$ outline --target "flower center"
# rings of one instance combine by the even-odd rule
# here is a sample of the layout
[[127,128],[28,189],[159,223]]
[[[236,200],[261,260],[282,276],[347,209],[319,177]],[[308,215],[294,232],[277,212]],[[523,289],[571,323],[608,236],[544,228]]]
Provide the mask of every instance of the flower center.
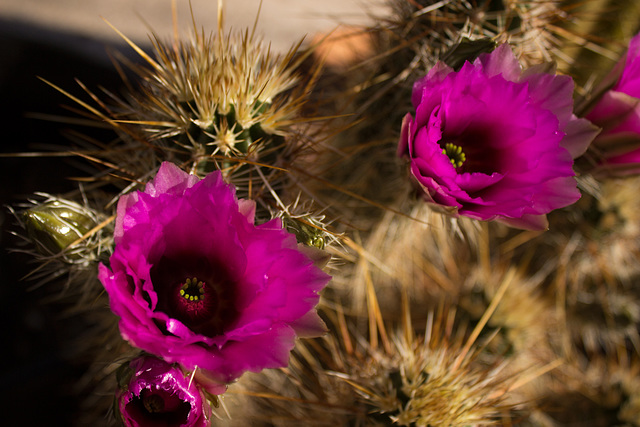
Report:
[[461,147],[455,144],[451,143],[446,143],[444,148],[442,149],[442,153],[446,155],[450,160],[451,164],[456,168],[458,168],[462,166],[466,160],[466,156]]
[[123,414],[127,420],[126,425],[147,426],[179,426],[186,425],[190,413],[193,409],[192,404],[177,393],[178,390],[145,389],[141,391],[140,396],[134,396],[132,400],[126,405]]
[[142,398],[143,404],[146,410],[150,413],[158,413],[164,411],[164,401],[161,396],[156,394],[148,395]]
[[220,265],[213,260],[191,254],[183,254],[179,257],[173,258],[163,257],[157,261],[151,271],[151,279],[158,298],[156,310],[166,313],[170,318],[178,320],[194,333],[209,337],[213,337],[223,333],[226,325],[231,324],[237,316],[237,311],[235,305],[235,283],[229,276],[225,267]]
[[195,276],[192,276],[174,286],[173,309],[170,313],[190,326],[207,321],[219,311],[219,296],[217,291],[207,283],[199,279]]
[[185,282],[180,289],[179,294],[186,300],[193,302],[204,300],[205,296],[205,282],[199,281],[196,277],[190,278],[192,279],[187,278]]

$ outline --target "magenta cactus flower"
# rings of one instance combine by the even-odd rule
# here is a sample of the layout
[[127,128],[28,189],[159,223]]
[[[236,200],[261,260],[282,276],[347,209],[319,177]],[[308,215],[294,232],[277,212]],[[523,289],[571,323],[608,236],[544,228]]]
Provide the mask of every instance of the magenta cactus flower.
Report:
[[115,402],[115,407],[117,414],[122,422],[126,427],[149,427],[153,426],[182,427],[203,427],[210,426],[211,410],[209,402],[203,395],[198,386],[176,366],[167,363],[153,356],[146,355],[134,359],[120,369],[119,387],[116,393]]
[[480,55],[473,63],[466,62],[458,72],[440,62],[424,77],[414,84],[412,97],[416,117],[407,113],[403,122],[397,155],[409,158],[411,172],[427,202],[454,216],[461,215],[480,220],[498,220],[515,227],[539,230],[547,228],[546,213],[571,204],[580,198],[573,169],[573,159],[583,153],[597,132],[589,122],[573,115],[573,80],[569,77],[546,73],[543,66],[523,71],[508,45],[504,44],[497,47],[492,53]]
[[608,80],[613,80],[613,86],[603,94],[586,117],[598,126],[602,127],[602,131],[594,141],[594,146],[602,157],[598,162],[594,173],[607,176],[622,176],[640,173],[640,33],[630,41],[627,53],[614,70]]
[[324,325],[314,309],[319,299],[318,293],[330,279],[298,245],[294,236],[283,229],[279,218],[254,226],[255,203],[236,199],[234,188],[224,182],[220,171],[213,172],[201,180],[168,162],[162,164],[155,178],[147,184],[145,190],[122,196],[118,204],[115,231],[115,248],[110,260],[110,268],[100,265],[99,278],[109,295],[111,309],[119,317],[120,334],[134,346],[191,370],[197,369],[197,378],[205,383],[210,393],[222,393],[226,385],[245,372],[286,366],[296,336],[316,336],[324,332]]

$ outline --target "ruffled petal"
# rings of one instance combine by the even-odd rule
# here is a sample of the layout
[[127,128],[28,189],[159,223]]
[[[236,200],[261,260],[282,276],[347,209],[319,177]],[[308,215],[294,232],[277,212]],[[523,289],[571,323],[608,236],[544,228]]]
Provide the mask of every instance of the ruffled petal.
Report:
[[416,81],[413,86],[412,95],[412,102],[415,108],[423,102],[423,97],[431,88],[440,84],[453,70],[453,69],[442,62],[438,62],[428,73],[425,77]]
[[311,338],[320,337],[329,331],[325,323],[320,317],[316,311],[310,311],[300,318],[290,323],[290,325],[294,330],[296,334],[299,338]]
[[531,100],[537,107],[547,110],[556,116],[560,128],[564,128],[569,121],[573,113],[573,94],[574,86],[572,77],[547,74],[533,74],[520,80],[529,85],[528,90]]
[[199,366],[219,381],[229,383],[246,371],[259,372],[263,369],[285,367],[288,363],[289,354],[295,343],[295,331],[289,326],[283,324],[275,326],[262,334],[252,336],[243,341],[229,341],[216,358],[206,358]]
[[631,39],[626,56],[624,69],[620,78],[614,89],[616,91],[623,92],[633,97],[640,98],[640,34],[638,34]]
[[586,118],[603,128],[603,132],[617,132],[620,124],[627,120],[629,116],[638,115],[638,107],[640,103],[640,99],[634,97],[625,93],[611,90],[605,93],[591,111],[587,114]]
[[640,150],[640,33],[631,40],[624,58],[620,61],[602,84],[596,94],[602,94],[585,117],[603,129],[593,142],[594,149],[593,153],[597,163],[591,172],[595,175],[602,177],[620,177],[638,173],[640,166],[637,166],[638,156],[636,151]]
[[566,134],[561,143],[562,147],[568,150],[572,158],[577,158],[586,152],[586,151],[598,134],[600,133],[601,129],[586,119],[579,119],[572,115],[572,118],[564,129],[565,134]]
[[314,252],[300,250],[294,235],[284,230],[280,218],[254,226],[255,202],[237,201],[233,187],[225,183],[220,172],[214,172],[201,180],[182,171],[173,164],[163,163],[156,176],[146,187],[145,191],[123,196],[119,205],[117,222],[119,239],[110,258],[111,270],[101,264],[98,276],[108,294],[112,311],[120,317],[119,325],[122,336],[132,344],[171,363],[178,363],[187,369],[205,370],[204,377],[215,379],[207,389],[222,392],[226,383],[234,380],[244,372],[285,366],[297,332],[306,335],[319,333],[324,328],[315,311],[320,292],[331,278],[318,267],[327,259]]
[[191,187],[200,180],[197,176],[188,174],[172,163],[168,162],[164,162],[160,167],[154,179],[148,183],[145,188],[145,193],[154,196],[162,194],[174,194],[179,195],[183,194],[186,189]]
[[499,173],[495,173],[488,175],[481,173],[464,173],[456,176],[456,183],[461,189],[469,193],[474,193],[496,184],[505,176]]
[[504,43],[490,53],[481,55],[472,63],[466,62],[458,72],[439,64],[415,84],[412,98],[416,111],[414,120],[406,118],[403,124],[401,139],[408,148],[400,153],[405,156],[409,153],[411,173],[421,188],[426,201],[453,215],[462,215],[481,220],[504,220],[512,225],[533,229],[545,228],[544,215],[555,209],[574,203],[579,197],[573,169],[573,158],[583,153],[598,130],[587,121],[573,116],[573,83],[570,77],[554,75],[554,66],[545,64],[523,72],[510,47]]
[[500,75],[505,79],[509,81],[515,82],[519,80],[521,72],[521,68],[520,65],[508,44],[500,44],[493,52],[486,54],[481,54],[474,62],[474,66],[480,67],[485,75],[489,77]]

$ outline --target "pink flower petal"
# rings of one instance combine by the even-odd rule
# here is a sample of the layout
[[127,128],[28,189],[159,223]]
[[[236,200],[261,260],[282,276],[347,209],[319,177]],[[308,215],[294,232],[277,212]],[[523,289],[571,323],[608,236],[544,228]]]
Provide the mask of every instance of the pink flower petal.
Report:
[[488,77],[500,75],[506,80],[516,82],[520,78],[521,68],[516,58],[508,44],[500,44],[492,53],[486,54],[482,54],[475,60],[473,65],[478,68],[481,68],[484,74]]
[[429,72],[425,77],[415,82],[413,87],[412,96],[412,102],[415,108],[423,102],[423,97],[432,87],[440,84],[452,71],[454,70],[442,62],[438,62]]
[[520,80],[529,84],[528,90],[532,101],[539,107],[547,110],[554,114],[558,120],[561,130],[568,123],[573,113],[573,95],[574,85],[571,77],[546,74],[533,74]]
[[316,311],[310,311],[302,317],[290,323],[290,325],[294,330],[299,338],[309,338],[321,336],[328,332],[327,326]]
[[592,172],[603,177],[615,177],[636,174],[640,167],[636,165],[638,161],[640,149],[637,142],[640,137],[640,33],[631,40],[627,53],[605,80],[597,94],[606,89],[585,117],[603,130],[594,139],[593,146],[597,148],[593,153],[598,163]]
[[182,194],[186,189],[191,187],[200,180],[196,175],[187,174],[174,164],[169,162],[163,162],[155,178],[146,185],[145,192],[146,193],[152,196],[156,196],[167,193],[170,194]]
[[285,366],[298,329],[303,334],[322,333],[324,329],[315,312],[320,292],[331,278],[318,267],[320,256],[314,252],[300,250],[294,235],[284,231],[280,218],[254,226],[255,202],[236,200],[234,188],[224,182],[220,172],[211,173],[201,180],[169,163],[163,163],[156,176],[146,187],[145,191],[123,196],[118,208],[119,237],[110,260],[111,269],[100,265],[99,277],[109,295],[111,310],[120,317],[119,325],[121,333],[130,343],[171,363],[178,363],[187,369],[204,370],[203,378],[213,379],[207,389],[224,392],[224,384],[236,379],[244,372]]
[[600,133],[601,129],[586,119],[577,119],[574,115],[572,118],[564,129],[566,134],[561,143],[562,147],[568,150],[571,156],[575,159],[584,154],[595,138]]
[[409,158],[411,173],[421,188],[426,201],[454,215],[462,215],[481,220],[502,220],[516,226],[538,229],[545,226],[544,215],[575,202],[579,196],[573,170],[573,158],[584,151],[597,131],[589,122],[573,115],[573,83],[570,77],[552,74],[553,70],[548,64],[523,72],[509,45],[497,46],[495,52],[480,55],[473,63],[466,62],[458,72],[439,63],[426,76],[415,83],[412,98],[416,111],[415,117],[405,116],[398,155]]
[[625,65],[621,76],[618,82],[613,89],[616,91],[622,92],[634,97],[640,98],[640,34],[638,34],[630,41],[626,57],[624,61]]
[[[126,427],[157,425],[157,420],[160,416],[166,421],[171,420],[173,425],[178,425],[186,427],[204,427],[209,426],[208,418],[211,411],[210,404],[194,381],[178,368],[152,356],[145,355],[134,359],[126,364],[121,368],[127,373],[121,376],[128,379],[126,384],[119,384],[121,388],[116,391],[115,403],[114,407]],[[155,403],[156,411],[153,415],[142,408]]]

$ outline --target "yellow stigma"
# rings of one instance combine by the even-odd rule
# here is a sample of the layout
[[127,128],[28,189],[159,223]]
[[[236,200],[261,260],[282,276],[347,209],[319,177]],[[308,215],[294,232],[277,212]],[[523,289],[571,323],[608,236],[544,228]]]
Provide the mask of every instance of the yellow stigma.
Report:
[[452,143],[446,143],[445,148],[442,149],[442,153],[448,156],[452,165],[456,168],[458,168],[462,166],[466,160],[466,156],[461,147]]
[[200,281],[195,277],[191,278],[187,278],[185,283],[182,286],[179,292],[182,297],[189,301],[195,302],[196,301],[203,300],[205,295],[204,282]]

